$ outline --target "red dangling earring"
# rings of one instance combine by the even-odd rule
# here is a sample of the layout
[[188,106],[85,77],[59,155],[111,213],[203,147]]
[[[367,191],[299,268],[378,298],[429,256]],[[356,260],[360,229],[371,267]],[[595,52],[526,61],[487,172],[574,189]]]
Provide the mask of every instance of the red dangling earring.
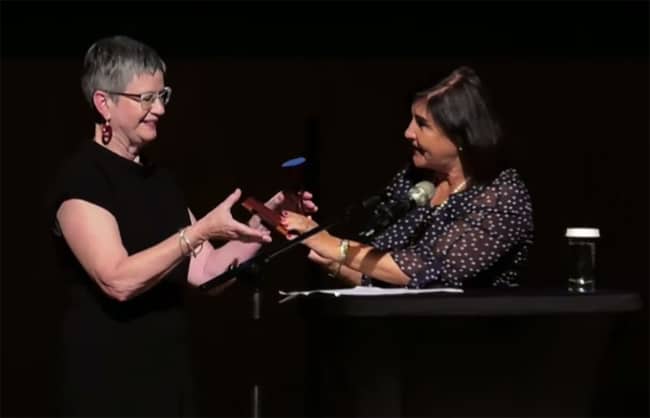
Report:
[[102,142],[105,146],[106,145],[111,141],[112,137],[112,128],[109,123],[109,120],[106,120],[101,129],[102,137]]

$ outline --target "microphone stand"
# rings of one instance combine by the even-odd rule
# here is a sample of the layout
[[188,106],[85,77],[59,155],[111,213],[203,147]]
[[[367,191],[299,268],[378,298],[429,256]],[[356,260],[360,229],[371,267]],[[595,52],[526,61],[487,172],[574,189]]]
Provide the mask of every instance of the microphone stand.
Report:
[[[354,209],[358,207],[366,208],[378,201],[375,197],[367,199],[359,205],[352,205],[346,209],[344,215],[337,220],[323,225],[318,226],[305,233],[300,235],[277,248],[272,250],[262,252],[236,267],[227,270],[220,275],[206,282],[199,286],[199,290],[207,291],[226,282],[232,278],[239,277],[246,279],[253,284],[253,299],[252,316],[255,321],[261,319],[261,295],[259,283],[261,282],[263,268],[274,259],[282,254],[299,245],[307,239],[317,234],[334,226],[348,221],[352,215]],[[260,418],[260,386],[254,382],[252,392],[252,418]],[[259,379],[258,365],[255,365],[255,377]]]
[[[237,266],[228,270],[216,277],[207,281],[199,286],[199,290],[207,291],[226,282],[230,279],[239,276],[247,278],[253,278],[261,273],[263,267],[280,255],[299,245],[305,240],[310,237],[341,223],[347,219],[347,217],[342,220],[337,221],[316,227],[305,233],[298,236],[294,239],[289,241],[285,244],[273,250],[262,252]],[[259,319],[259,312],[255,311],[258,315],[254,315],[255,319]]]

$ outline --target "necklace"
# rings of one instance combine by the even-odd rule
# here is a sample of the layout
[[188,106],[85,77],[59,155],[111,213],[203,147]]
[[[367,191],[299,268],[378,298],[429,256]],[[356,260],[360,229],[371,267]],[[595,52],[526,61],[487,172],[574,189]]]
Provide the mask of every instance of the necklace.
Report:
[[434,215],[446,205],[449,199],[450,196],[458,192],[465,187],[466,184],[469,179],[465,179],[464,181],[455,188],[452,191],[447,199],[444,200],[440,205],[436,207],[433,213]]
[[465,179],[463,182],[454,189],[453,190],[450,195],[459,192],[466,184],[468,180],[469,179]]

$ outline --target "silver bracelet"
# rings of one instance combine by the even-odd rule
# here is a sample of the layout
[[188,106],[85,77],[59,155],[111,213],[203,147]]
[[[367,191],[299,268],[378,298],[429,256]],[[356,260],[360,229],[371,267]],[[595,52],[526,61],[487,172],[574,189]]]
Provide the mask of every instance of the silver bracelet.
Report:
[[191,254],[194,258],[196,258],[199,252],[202,250],[203,246],[203,242],[200,243],[197,250],[193,248],[190,242],[187,238],[185,234],[186,228],[182,228],[179,233],[180,235],[181,242],[185,243],[187,247],[188,251],[187,253],[183,252],[184,253],[182,254],[187,256]]
[[337,268],[333,271],[328,272],[328,277],[333,278],[337,278],[339,275],[343,264],[339,262],[337,262]]
[[184,238],[183,228],[182,230],[179,230],[179,245],[181,252],[182,256],[189,256],[191,253],[191,248],[187,246],[187,242]]

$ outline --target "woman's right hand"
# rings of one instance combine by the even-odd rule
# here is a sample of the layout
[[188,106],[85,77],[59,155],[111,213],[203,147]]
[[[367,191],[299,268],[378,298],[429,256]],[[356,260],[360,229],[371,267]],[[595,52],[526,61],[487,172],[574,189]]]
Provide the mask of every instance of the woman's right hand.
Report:
[[232,206],[238,201],[241,196],[241,190],[238,188],[229,196],[215,208],[197,222],[196,226],[198,235],[205,240],[209,239],[224,240],[237,240],[245,242],[271,242],[271,237],[268,231],[258,230],[239,222],[232,217],[231,210]]

